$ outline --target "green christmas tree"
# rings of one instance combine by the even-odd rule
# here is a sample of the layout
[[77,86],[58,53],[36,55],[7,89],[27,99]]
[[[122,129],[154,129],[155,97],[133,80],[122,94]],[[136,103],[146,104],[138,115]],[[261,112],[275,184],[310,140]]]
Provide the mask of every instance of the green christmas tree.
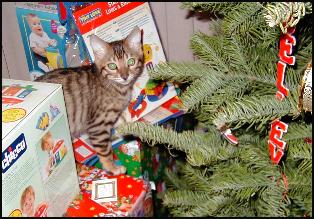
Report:
[[[173,216],[312,216],[312,135],[311,112],[306,112],[299,109],[300,85],[305,70],[312,59],[312,3],[260,3],[256,2],[216,3],[183,3],[183,7],[192,10],[205,12],[217,15],[220,19],[213,21],[217,35],[209,36],[200,32],[193,35],[190,42],[192,50],[199,59],[194,63],[170,63],[159,65],[156,71],[150,71],[151,78],[188,84],[187,89],[182,92],[181,97],[185,109],[195,115],[204,131],[187,131],[180,133],[157,126],[141,123],[126,124],[118,129],[119,133],[135,135],[152,145],[163,144],[184,152],[186,156],[186,162],[178,164],[178,174],[166,171],[170,184],[163,198],[163,203]],[[280,34],[287,29],[287,18],[290,23],[296,22],[294,35],[297,41],[293,51],[296,61],[294,65],[287,66],[285,74],[285,86],[289,88],[289,95],[281,101],[275,98]],[[279,119],[289,125],[287,133],[281,139],[286,142],[285,155],[278,164],[274,164],[270,158],[268,143],[271,124],[275,119]],[[220,132],[224,129],[230,129],[237,138],[239,143],[235,145],[228,142]]]

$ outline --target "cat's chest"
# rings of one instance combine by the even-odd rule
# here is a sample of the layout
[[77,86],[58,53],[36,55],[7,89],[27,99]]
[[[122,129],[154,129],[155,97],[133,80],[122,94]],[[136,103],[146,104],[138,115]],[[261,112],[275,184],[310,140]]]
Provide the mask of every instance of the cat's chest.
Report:
[[133,90],[129,89],[122,92],[116,91],[112,91],[108,93],[103,96],[109,103],[117,106],[117,107],[119,106],[123,108],[127,107],[128,104],[131,100],[132,95],[132,91]]

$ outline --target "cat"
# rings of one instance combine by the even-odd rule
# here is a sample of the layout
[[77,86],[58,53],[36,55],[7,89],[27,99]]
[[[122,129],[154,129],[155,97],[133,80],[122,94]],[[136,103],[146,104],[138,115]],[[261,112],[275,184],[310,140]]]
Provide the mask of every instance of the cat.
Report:
[[73,139],[84,133],[88,134],[91,143],[97,153],[103,168],[109,171],[114,175],[125,173],[127,169],[123,166],[115,166],[113,159],[113,152],[111,144],[111,130],[124,110],[128,105],[131,99],[133,86],[137,79],[141,76],[144,66],[144,61],[142,35],[140,28],[136,26],[129,34],[126,38],[108,43],[104,41],[95,35],[89,35],[90,43],[95,59],[92,65],[60,69],[54,70],[36,79],[35,81],[62,84],[70,129],[71,135]]

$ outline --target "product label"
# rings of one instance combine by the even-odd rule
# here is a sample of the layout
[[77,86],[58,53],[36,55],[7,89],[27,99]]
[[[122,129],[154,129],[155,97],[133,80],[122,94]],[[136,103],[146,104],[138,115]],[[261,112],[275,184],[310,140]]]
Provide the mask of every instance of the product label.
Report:
[[94,19],[97,17],[101,16],[102,14],[100,9],[98,8],[86,14],[79,17],[80,22],[84,25],[85,23]]
[[[96,2],[94,4],[75,12],[73,15],[77,22],[78,23],[76,23],[82,35],[88,32],[93,29],[97,28],[103,24],[141,5],[145,3],[146,2],[108,2],[108,5],[103,2]],[[89,22],[92,21],[94,22]]]
[[18,160],[27,149],[27,145],[26,143],[24,134],[22,133],[7,149],[2,152],[2,173],[4,173]]

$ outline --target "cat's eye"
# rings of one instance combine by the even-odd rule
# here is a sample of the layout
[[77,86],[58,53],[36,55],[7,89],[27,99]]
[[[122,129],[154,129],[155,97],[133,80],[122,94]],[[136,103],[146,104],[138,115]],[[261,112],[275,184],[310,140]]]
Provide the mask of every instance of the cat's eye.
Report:
[[128,66],[133,66],[135,63],[135,59],[134,58],[130,58],[127,62]]
[[112,70],[116,70],[117,69],[117,65],[114,63],[109,63],[108,66],[109,69]]

